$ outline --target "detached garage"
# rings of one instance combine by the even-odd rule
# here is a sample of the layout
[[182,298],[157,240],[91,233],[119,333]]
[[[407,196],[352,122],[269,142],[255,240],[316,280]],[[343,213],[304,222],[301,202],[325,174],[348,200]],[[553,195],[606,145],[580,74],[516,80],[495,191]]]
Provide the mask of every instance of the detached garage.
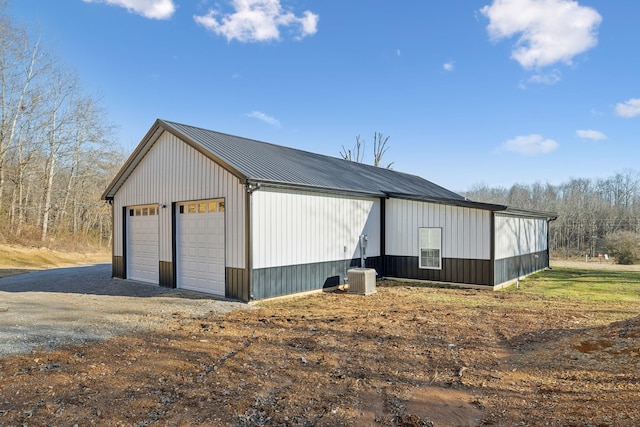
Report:
[[519,210],[504,206],[474,202],[420,177],[158,119],[102,195],[113,206],[113,276],[171,287],[194,290],[232,299],[250,301],[331,287],[344,283],[347,270],[364,262],[380,276],[451,283],[492,289],[549,266],[548,223],[556,217],[549,213]]

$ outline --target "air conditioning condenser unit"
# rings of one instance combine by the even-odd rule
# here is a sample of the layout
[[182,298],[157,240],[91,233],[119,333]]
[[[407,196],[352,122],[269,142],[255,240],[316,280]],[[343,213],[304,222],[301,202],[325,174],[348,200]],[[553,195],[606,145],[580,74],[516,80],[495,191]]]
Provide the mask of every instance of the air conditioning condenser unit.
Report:
[[348,289],[348,293],[353,294],[368,295],[376,292],[376,270],[368,268],[356,268],[347,270],[347,276],[349,285]]

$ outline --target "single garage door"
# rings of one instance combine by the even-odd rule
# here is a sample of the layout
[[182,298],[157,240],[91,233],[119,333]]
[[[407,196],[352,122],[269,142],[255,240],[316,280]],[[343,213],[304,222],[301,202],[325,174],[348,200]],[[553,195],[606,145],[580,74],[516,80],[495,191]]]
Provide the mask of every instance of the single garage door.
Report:
[[157,205],[151,205],[149,206],[137,206],[128,208],[127,223],[127,278],[129,279],[152,283],[156,284],[159,283],[159,254],[158,231],[158,209]]
[[225,296],[225,237],[224,214],[225,206],[223,198],[203,201],[180,203],[176,205],[177,228],[176,233],[176,267],[177,287],[221,296]]

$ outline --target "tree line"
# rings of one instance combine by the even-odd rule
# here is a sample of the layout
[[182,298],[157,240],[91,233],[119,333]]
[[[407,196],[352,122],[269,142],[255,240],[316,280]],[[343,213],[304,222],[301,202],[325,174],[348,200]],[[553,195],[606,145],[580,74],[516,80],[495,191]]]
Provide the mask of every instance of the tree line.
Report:
[[95,242],[106,247],[110,243],[111,229],[111,210],[99,197],[123,161],[121,150],[112,142],[112,126],[106,122],[106,114],[97,98],[84,93],[77,75],[43,47],[41,40],[32,37],[26,29],[15,24],[8,15],[6,0],[0,0],[0,241],[48,245],[55,241],[74,242]]
[[640,175],[637,171],[627,170],[606,178],[596,179],[574,178],[559,185],[537,183],[529,185],[516,184],[508,188],[492,187],[482,184],[473,187],[462,194],[472,200],[489,203],[504,204],[525,209],[556,212],[559,217],[550,223],[550,248],[556,255],[577,256],[596,256],[600,253],[617,251],[612,242],[617,241],[620,234],[631,237],[627,244],[634,244],[640,234]]
[[[111,243],[111,209],[99,197],[125,159],[121,148],[113,142],[113,127],[106,121],[106,113],[97,98],[86,94],[82,89],[79,78],[24,28],[15,24],[7,13],[7,0],[0,0],[0,241],[45,245],[94,242],[106,247]],[[550,224],[550,249],[557,254],[591,256],[607,250],[607,238],[618,233],[631,233],[637,241],[640,234],[640,174],[635,171],[625,171],[604,179],[573,179],[559,185],[537,183],[529,185],[516,184],[508,188],[497,188],[479,184],[462,194],[472,200],[557,213],[559,217]],[[388,138],[376,132],[374,136],[374,164],[379,167],[388,147]],[[357,136],[353,150],[342,148],[341,158],[361,162],[364,157],[364,140]]]

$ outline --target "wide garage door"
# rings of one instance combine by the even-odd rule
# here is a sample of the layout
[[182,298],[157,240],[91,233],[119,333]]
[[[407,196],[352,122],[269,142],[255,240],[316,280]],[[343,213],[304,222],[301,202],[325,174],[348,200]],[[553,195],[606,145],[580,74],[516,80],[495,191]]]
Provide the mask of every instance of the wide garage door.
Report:
[[152,283],[156,284],[159,283],[159,255],[158,232],[158,209],[156,204],[149,206],[143,206],[129,207],[127,217],[127,278],[129,279]]
[[225,205],[223,199],[216,199],[203,201],[180,203],[176,206],[177,227],[176,234],[177,287],[192,290],[225,296],[225,244],[224,209]]

